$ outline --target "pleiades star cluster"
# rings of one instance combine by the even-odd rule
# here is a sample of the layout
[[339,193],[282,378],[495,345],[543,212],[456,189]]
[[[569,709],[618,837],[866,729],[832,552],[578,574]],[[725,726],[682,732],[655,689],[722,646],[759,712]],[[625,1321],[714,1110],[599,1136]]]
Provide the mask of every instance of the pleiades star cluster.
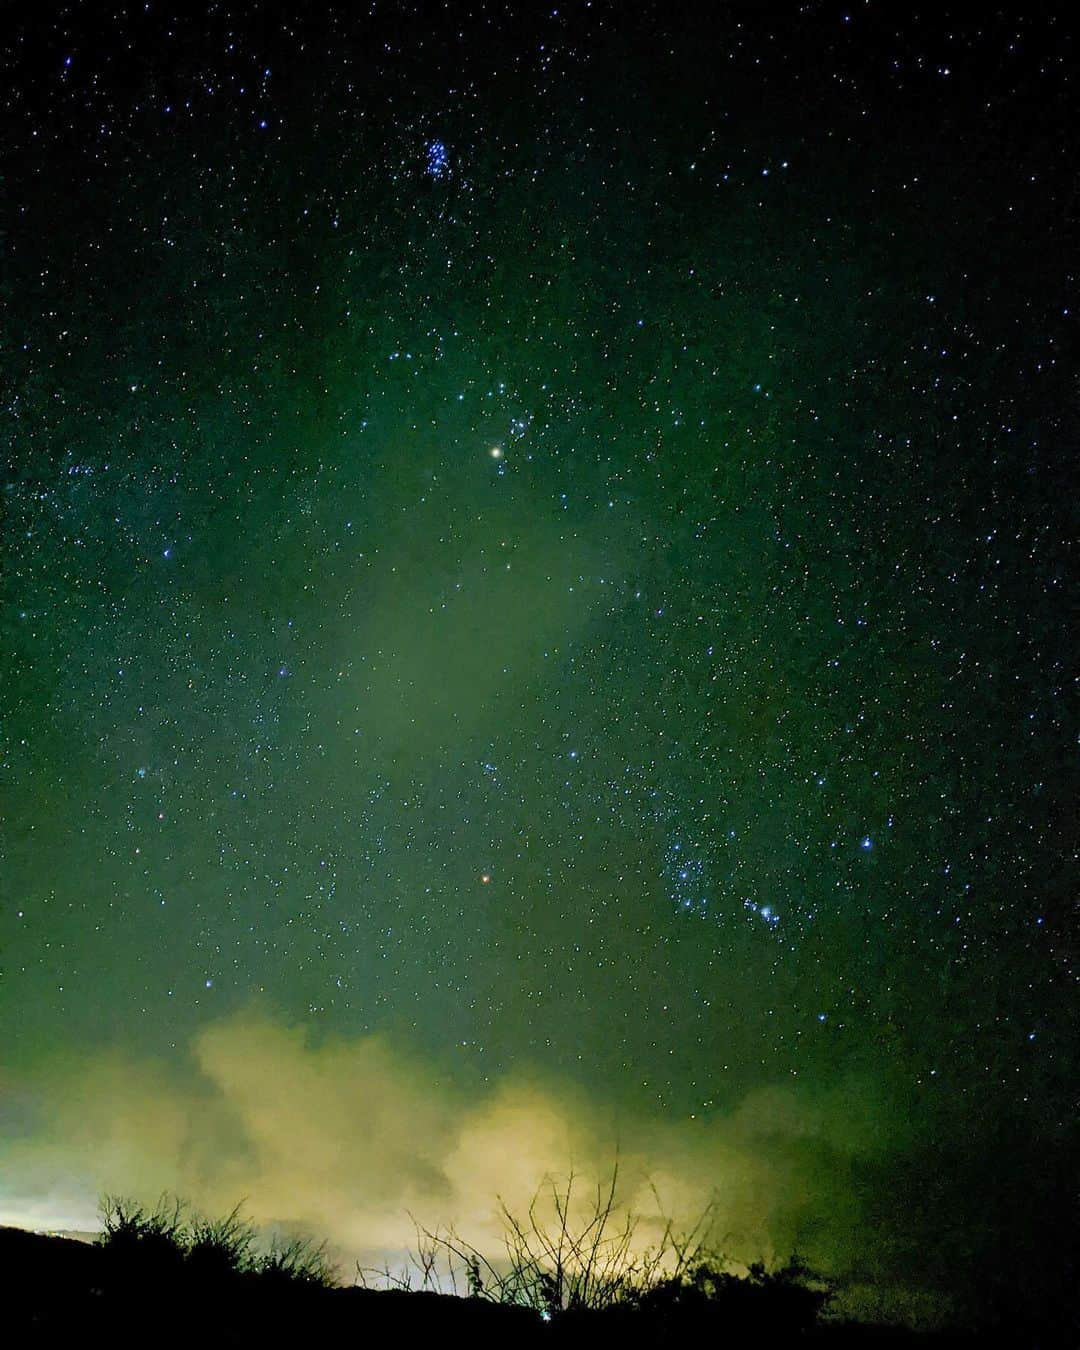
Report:
[[[882,4],[201,3],[9,5],[2,54],[2,606],[0,692],[3,785],[2,1054],[17,1081],[43,1063],[115,1049],[178,1064],[199,1029],[255,1005],[319,1039],[384,1034],[465,1083],[494,1083],[526,1066],[642,1120],[710,1122],[758,1089],[863,1086],[830,1114],[886,1102],[879,1154],[844,1184],[861,1198],[849,1222],[923,1279],[962,1284],[1014,1249],[1043,1257],[1044,1222],[1072,1175],[1076,954],[1068,864],[1075,851],[1072,546],[1076,420],[1075,45],[1064,7]],[[0,1125],[25,1141],[43,1126],[16,1091]]]

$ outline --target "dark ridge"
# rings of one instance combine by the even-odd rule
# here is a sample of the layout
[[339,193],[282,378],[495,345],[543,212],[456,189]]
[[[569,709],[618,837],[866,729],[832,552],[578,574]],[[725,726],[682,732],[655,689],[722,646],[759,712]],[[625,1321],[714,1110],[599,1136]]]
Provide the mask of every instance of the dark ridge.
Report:
[[657,1300],[640,1310],[620,1308],[564,1316],[550,1323],[529,1309],[427,1291],[382,1290],[269,1280],[249,1271],[210,1279],[162,1256],[112,1251],[106,1246],[6,1227],[0,1229],[0,1265],[5,1277],[4,1324],[10,1346],[204,1347],[463,1344],[472,1347],[588,1347],[752,1345],[756,1347],[819,1346],[841,1350],[876,1347],[904,1350],[957,1350],[977,1343],[969,1337],[853,1323],[801,1324],[759,1290],[731,1301]]

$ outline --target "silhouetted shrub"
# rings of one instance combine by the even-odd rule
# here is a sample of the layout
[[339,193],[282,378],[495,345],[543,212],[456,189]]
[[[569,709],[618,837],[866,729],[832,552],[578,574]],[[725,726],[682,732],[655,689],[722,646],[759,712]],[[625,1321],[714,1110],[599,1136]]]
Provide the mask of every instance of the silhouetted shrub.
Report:
[[334,1284],[334,1270],[326,1254],[325,1244],[316,1244],[306,1238],[275,1236],[266,1250],[259,1250],[257,1232],[251,1221],[241,1217],[239,1205],[225,1217],[187,1216],[185,1202],[165,1196],[152,1211],[129,1198],[106,1196],[101,1205],[102,1231],[97,1242],[105,1254],[110,1282],[122,1280],[137,1290],[158,1289],[163,1282],[191,1289],[202,1288],[221,1293],[225,1288],[255,1281],[266,1287],[328,1287]]
[[327,1255],[325,1242],[317,1244],[304,1237],[281,1238],[276,1236],[268,1251],[257,1258],[254,1268],[263,1283],[273,1285],[288,1285],[325,1288],[335,1284],[335,1271]]
[[190,1238],[183,1201],[164,1195],[154,1210],[149,1210],[135,1200],[116,1196],[106,1196],[101,1203],[102,1231],[98,1241],[106,1256],[106,1271],[114,1279],[129,1280],[144,1289],[180,1278]]
[[357,1271],[362,1284],[376,1273],[386,1285],[401,1290],[465,1290],[472,1298],[531,1310],[574,1341],[602,1333],[607,1341],[652,1336],[664,1341],[698,1336],[785,1339],[810,1331],[831,1295],[827,1284],[793,1256],[784,1266],[771,1272],[759,1263],[740,1276],[730,1271],[726,1259],[705,1244],[711,1205],[687,1233],[678,1234],[669,1220],[655,1243],[646,1249],[634,1240],[639,1221],[633,1214],[617,1214],[617,1164],[607,1185],[600,1185],[585,1210],[574,1204],[574,1175],[561,1185],[550,1179],[535,1194],[524,1219],[501,1207],[504,1224],[503,1253],[487,1255],[454,1230],[418,1230],[417,1248],[404,1272]]
[[770,1272],[760,1263],[752,1265],[745,1276],[738,1276],[705,1260],[674,1278],[661,1281],[632,1300],[634,1311],[646,1320],[677,1324],[683,1329],[706,1331],[714,1328],[729,1335],[765,1335],[781,1338],[805,1333],[812,1328],[831,1295],[825,1283],[793,1256],[783,1268]]
[[239,1204],[227,1217],[216,1219],[197,1217],[190,1224],[186,1258],[187,1270],[194,1278],[209,1282],[222,1282],[250,1271],[255,1260],[256,1231],[250,1221],[241,1218]]
[[367,1285],[372,1276],[391,1288],[467,1292],[471,1298],[529,1309],[550,1320],[570,1310],[599,1310],[629,1301],[663,1277],[681,1273],[701,1257],[701,1237],[711,1210],[709,1206],[689,1234],[677,1234],[669,1222],[654,1245],[645,1249],[634,1241],[639,1221],[633,1214],[619,1215],[616,1197],[618,1168],[616,1164],[608,1184],[599,1184],[583,1211],[575,1202],[576,1178],[572,1172],[563,1185],[549,1177],[536,1192],[524,1218],[515,1215],[503,1204],[500,1211],[504,1226],[503,1251],[497,1255],[484,1252],[452,1228],[432,1231],[418,1228],[417,1246],[404,1272],[357,1270],[360,1282]]

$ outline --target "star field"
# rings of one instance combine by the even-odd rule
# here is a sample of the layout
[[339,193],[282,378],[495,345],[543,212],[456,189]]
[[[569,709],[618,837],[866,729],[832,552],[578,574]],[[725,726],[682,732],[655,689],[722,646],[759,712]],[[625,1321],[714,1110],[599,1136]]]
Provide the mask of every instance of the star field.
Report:
[[[1041,1186],[1025,1160],[1065,1146],[1075,1042],[1075,938],[1066,869],[1072,855],[1071,452],[1076,444],[1073,38],[1055,9],[736,4],[711,17],[578,0],[553,6],[64,5],[25,13],[4,41],[4,480],[0,716],[5,826],[0,1011],[11,1065],[114,1044],[169,1060],[204,1026],[258,1001],[322,1037],[387,1032],[482,1083],[529,1064],[656,1120],[709,1117],[765,1084],[830,1084],[856,1072],[890,1103],[905,1168],[949,1179],[944,1207],[960,1224],[979,1157],[1015,1138],[1017,1190]],[[1012,1219],[971,1220],[990,1247]]]

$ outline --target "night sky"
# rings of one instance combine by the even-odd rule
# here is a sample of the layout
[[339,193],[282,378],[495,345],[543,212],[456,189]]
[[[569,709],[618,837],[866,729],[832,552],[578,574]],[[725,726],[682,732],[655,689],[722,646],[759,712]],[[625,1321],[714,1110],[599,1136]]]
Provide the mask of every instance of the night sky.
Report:
[[7,7],[0,45],[2,239],[0,714],[2,767],[0,1220],[88,1227],[99,1190],[171,1189],[378,1248],[408,1205],[460,1217],[552,1169],[626,1150],[689,1204],[715,1190],[729,1251],[786,1255],[793,1246],[849,1281],[940,1306],[997,1275],[1054,1267],[1074,1164],[1076,952],[1067,865],[1075,846],[1071,456],[1077,440],[1075,47],[1061,6],[786,4],[85,3]]

